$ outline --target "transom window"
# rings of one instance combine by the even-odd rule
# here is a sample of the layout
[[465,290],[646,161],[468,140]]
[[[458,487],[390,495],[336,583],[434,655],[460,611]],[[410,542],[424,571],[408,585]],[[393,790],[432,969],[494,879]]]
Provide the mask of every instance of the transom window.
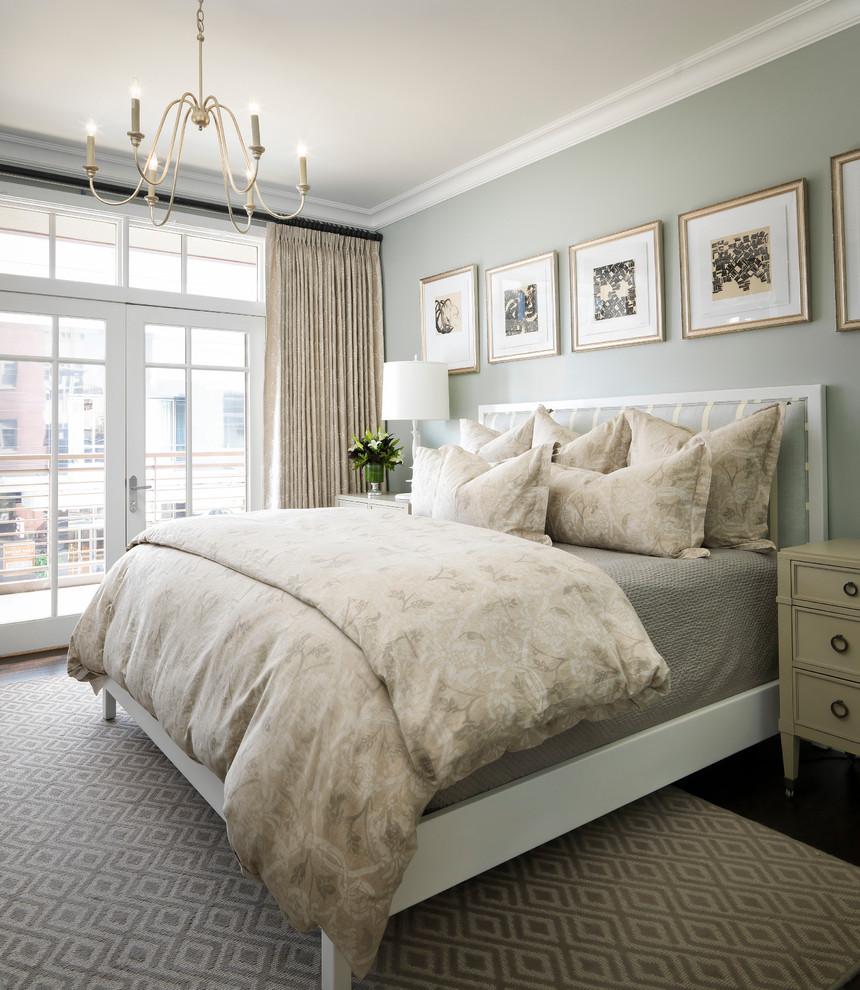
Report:
[[29,207],[0,199],[0,273],[108,285],[254,302],[261,298],[260,281],[260,238],[211,236],[174,227],[156,228],[129,218],[110,218],[48,207]]

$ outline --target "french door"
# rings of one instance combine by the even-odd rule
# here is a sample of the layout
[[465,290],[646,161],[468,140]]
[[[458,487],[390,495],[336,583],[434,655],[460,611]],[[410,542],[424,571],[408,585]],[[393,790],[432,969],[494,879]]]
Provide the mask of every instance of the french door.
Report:
[[128,540],[153,523],[194,515],[224,515],[261,506],[260,442],[262,410],[260,373],[263,363],[264,319],[243,316],[135,306],[129,310],[127,338],[127,450],[126,533]]
[[261,381],[264,321],[259,318],[0,292],[0,656],[63,646],[106,570],[121,556],[129,539],[153,522],[190,515],[243,511],[260,506]]

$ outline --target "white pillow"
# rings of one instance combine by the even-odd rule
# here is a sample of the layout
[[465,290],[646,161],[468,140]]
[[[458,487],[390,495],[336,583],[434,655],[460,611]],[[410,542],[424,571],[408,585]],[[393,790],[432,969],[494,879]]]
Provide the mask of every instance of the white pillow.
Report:
[[545,531],[552,444],[546,444],[492,466],[480,456],[456,446],[445,446],[439,451],[441,464],[436,485],[432,516],[504,532],[547,545],[551,542]]
[[418,446],[413,453],[413,460],[411,494],[411,513],[415,515],[432,516],[435,497],[442,461],[441,451],[437,449]]
[[706,438],[697,437],[682,450],[667,457],[605,474],[552,464],[546,531],[554,542],[624,551],[655,556],[684,558],[710,555],[708,550],[701,549],[711,473],[710,450]]
[[460,446],[467,451],[476,453],[482,445],[501,435],[499,431],[487,427],[480,423],[467,419],[460,419]]

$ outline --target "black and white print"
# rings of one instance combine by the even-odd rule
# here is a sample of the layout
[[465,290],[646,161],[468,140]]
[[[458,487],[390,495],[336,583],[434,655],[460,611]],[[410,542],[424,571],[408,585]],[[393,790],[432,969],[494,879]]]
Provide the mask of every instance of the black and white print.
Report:
[[714,301],[743,297],[772,290],[771,262],[771,244],[770,227],[764,227],[732,236],[711,240],[712,275],[712,297]]
[[445,335],[462,331],[461,298],[461,292],[453,292],[445,296],[437,297],[435,301],[435,328],[437,334]]
[[634,315],[637,313],[635,281],[635,261],[630,259],[598,267],[593,268],[593,285],[594,319],[599,321]]

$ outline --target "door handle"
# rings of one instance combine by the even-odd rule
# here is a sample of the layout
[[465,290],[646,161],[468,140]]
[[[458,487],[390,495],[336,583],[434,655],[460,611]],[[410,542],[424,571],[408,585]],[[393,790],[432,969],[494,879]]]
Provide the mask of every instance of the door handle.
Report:
[[129,502],[128,506],[129,512],[133,513],[137,511],[137,491],[151,489],[152,485],[137,485],[137,475],[131,475],[128,479],[128,484]]

